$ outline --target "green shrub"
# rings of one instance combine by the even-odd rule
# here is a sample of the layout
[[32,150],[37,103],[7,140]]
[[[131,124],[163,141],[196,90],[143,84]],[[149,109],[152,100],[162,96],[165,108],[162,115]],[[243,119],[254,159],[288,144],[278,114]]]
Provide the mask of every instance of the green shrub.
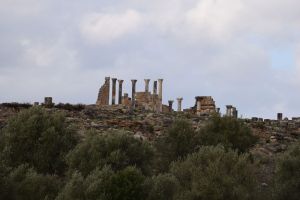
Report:
[[145,178],[139,170],[134,167],[128,167],[122,170],[115,172],[107,166],[102,169],[96,169],[89,174],[85,179],[80,172],[75,172],[62,191],[58,196],[57,200],[99,200],[97,199],[106,200],[137,200],[144,199],[143,184]]
[[67,157],[67,160],[71,170],[77,170],[81,172],[84,176],[88,175],[90,172],[97,168],[101,168],[106,165],[110,165],[113,170],[120,170],[125,168],[128,166],[135,166],[140,169],[146,174],[150,172],[151,163],[153,156],[153,151],[151,147],[148,143],[135,138],[125,133],[119,132],[109,132],[101,135],[97,135],[93,133],[89,133],[86,138],[83,142],[77,145],[75,149],[71,151]]
[[64,159],[65,155],[76,145],[78,138],[77,134],[68,127],[65,121],[65,117],[60,113],[56,113],[52,114],[39,107],[35,107],[23,111],[10,119],[7,126],[3,131],[2,140],[3,138],[2,158],[9,166],[16,167],[22,164],[26,163],[35,168],[40,173],[63,174],[66,166]]
[[181,189],[177,191],[176,199],[189,200],[199,199],[222,200],[238,200],[255,199],[256,182],[254,178],[254,167],[251,163],[248,155],[239,155],[236,151],[230,150],[226,151],[221,145],[216,147],[203,147],[197,152],[190,155],[184,160],[173,163],[170,171],[177,179],[180,183]]
[[179,158],[184,157],[188,154],[194,152],[197,148],[199,144],[197,138],[197,134],[189,122],[183,120],[179,120],[174,122],[172,126],[168,129],[166,133],[160,137],[156,139],[155,143],[156,151],[156,168],[161,172],[166,172],[168,169],[171,162],[176,160]]
[[178,192],[179,186],[179,181],[173,175],[169,174],[161,174],[157,176],[155,176],[147,180],[144,187],[148,194],[147,200],[172,200],[175,198],[175,194]]
[[39,200],[43,199],[48,200],[54,200],[56,197],[60,188],[61,184],[58,178],[54,176],[38,174],[34,169],[30,168],[26,165],[21,165],[12,171],[7,178],[7,182],[10,192],[10,198],[14,200]]
[[297,142],[297,143],[289,147],[287,151],[277,159],[275,175],[275,180],[274,178],[275,186],[275,199],[282,200],[299,200],[300,196],[300,142]]
[[249,128],[240,121],[231,117],[224,117],[214,116],[206,126],[200,132],[199,138],[201,142],[201,144],[206,146],[222,144],[226,148],[231,148],[239,151],[240,152],[246,152],[257,142],[257,138],[253,135],[250,128]]

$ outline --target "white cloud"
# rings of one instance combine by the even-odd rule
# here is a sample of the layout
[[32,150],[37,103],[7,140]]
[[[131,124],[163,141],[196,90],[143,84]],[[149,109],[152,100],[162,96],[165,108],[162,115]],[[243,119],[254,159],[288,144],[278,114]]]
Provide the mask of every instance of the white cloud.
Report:
[[24,61],[28,63],[28,65],[37,68],[42,68],[46,69],[55,70],[59,68],[65,68],[69,69],[76,68],[79,64],[77,60],[77,51],[68,47],[64,38],[63,37],[56,40],[56,41],[40,43],[42,42],[35,42],[28,39],[24,39],[19,42],[24,51],[23,55]]
[[108,43],[112,41],[120,38],[131,33],[134,33],[138,28],[142,21],[141,16],[137,11],[133,10],[128,10],[125,12],[120,14],[102,13],[93,13],[85,16],[80,26],[81,32],[83,36],[87,39],[92,42],[101,43]]
[[233,32],[238,28],[239,17],[243,9],[243,3],[239,0],[229,0],[225,1],[221,0],[202,0],[193,8],[186,13],[186,21],[187,25],[192,33],[201,36],[205,35],[206,36],[210,36],[214,39],[224,39],[230,37]]

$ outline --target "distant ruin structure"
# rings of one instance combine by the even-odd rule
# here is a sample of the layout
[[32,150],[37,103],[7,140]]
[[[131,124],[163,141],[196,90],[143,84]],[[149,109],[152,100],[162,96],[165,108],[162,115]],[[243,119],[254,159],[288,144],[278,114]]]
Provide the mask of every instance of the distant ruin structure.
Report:
[[216,109],[215,102],[211,96],[198,96],[194,98],[196,99],[196,101],[195,105],[194,110],[196,110],[196,114],[199,115],[204,114],[208,114],[215,113],[216,111]]
[[[133,79],[131,81],[131,96],[129,97],[128,93],[123,93],[123,86],[124,80],[119,80],[116,78],[105,77],[105,82],[99,90],[98,96],[96,104],[100,106],[105,106],[109,105],[110,95],[110,84],[112,84],[111,95],[111,106],[118,107],[116,106],[125,107],[129,109],[133,109],[146,110],[156,112],[173,112],[173,100],[169,100],[167,105],[163,105],[163,79],[158,79],[153,81],[152,94],[150,88],[150,79],[144,79],[145,88],[144,91],[136,91],[136,85],[139,80]],[[216,107],[215,102],[211,96],[195,96],[196,102],[194,106],[189,109],[182,110],[182,105],[183,97],[177,98],[177,112],[187,112],[199,115],[203,115],[204,114],[209,115],[213,113],[220,113],[220,109]],[[237,115],[237,111],[230,111],[230,115],[234,116]],[[115,102],[118,98],[118,104]],[[118,82],[118,89],[117,86],[117,80]]]
[[98,96],[96,104],[101,106],[105,105],[109,105],[109,100],[110,84],[110,77],[105,77],[105,82],[101,87],[99,90]]
[[236,118],[238,118],[238,112],[236,108],[237,107],[235,107],[231,105],[227,105],[226,108],[226,116]]

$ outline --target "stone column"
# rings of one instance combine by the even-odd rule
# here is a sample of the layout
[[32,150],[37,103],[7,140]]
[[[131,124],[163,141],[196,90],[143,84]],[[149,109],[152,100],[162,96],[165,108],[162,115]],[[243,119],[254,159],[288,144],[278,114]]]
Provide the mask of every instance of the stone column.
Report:
[[157,81],[154,81],[153,84],[153,95],[156,95],[157,93]]
[[52,101],[52,97],[45,97],[44,100],[44,106],[50,108],[54,106],[53,102]]
[[232,105],[226,105],[226,116],[231,117],[232,115]]
[[116,91],[116,83],[117,79],[116,78],[112,78],[112,105],[115,105]]
[[183,98],[177,98],[178,103],[178,107],[177,111],[179,112],[182,111],[182,102]]
[[163,79],[158,79],[159,87],[158,85],[159,89],[158,91],[159,101],[159,105],[160,103],[159,107],[159,111],[162,112],[162,95],[163,97],[162,92],[163,88],[162,90]]
[[123,80],[118,80],[119,86],[118,102],[118,104],[122,104],[122,90]]
[[168,102],[169,106],[169,112],[172,112],[173,108],[173,105],[174,101],[173,100],[169,100]]
[[163,79],[158,79],[159,87],[158,96],[159,94],[159,99],[162,100],[162,89]]
[[145,92],[149,92],[149,87],[150,79],[144,79],[145,83]]
[[130,81],[132,81],[132,108],[135,108],[135,99],[136,85],[137,80],[134,79]]
[[277,120],[280,121],[283,119],[283,114],[281,113],[277,113]]
[[200,115],[201,113],[201,98],[199,97],[195,97],[196,101],[196,114]]
[[232,109],[232,116],[237,119],[238,117],[238,112],[236,108],[234,106]]

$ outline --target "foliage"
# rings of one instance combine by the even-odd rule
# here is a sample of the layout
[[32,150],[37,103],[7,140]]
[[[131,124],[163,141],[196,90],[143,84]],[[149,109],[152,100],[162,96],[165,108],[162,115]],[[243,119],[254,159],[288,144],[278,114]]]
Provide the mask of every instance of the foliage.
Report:
[[74,105],[68,103],[64,104],[62,103],[58,103],[60,104],[55,105],[55,108],[62,109],[70,111],[80,111],[84,109],[85,107],[86,106],[82,104],[78,104]]
[[224,117],[214,116],[206,126],[201,131],[200,138],[201,144],[205,146],[222,144],[226,148],[231,148],[243,153],[248,151],[250,147],[254,145],[257,141],[257,139],[251,132],[250,128],[249,128],[241,122],[231,117]]
[[42,200],[40,199],[49,200],[54,200],[60,188],[61,184],[57,177],[54,176],[38,174],[33,168],[30,168],[26,165],[21,165],[12,171],[7,178],[6,184],[9,194],[6,198],[16,200]]
[[165,134],[160,137],[155,141],[156,153],[157,154],[156,158],[156,166],[160,172],[165,172],[168,170],[169,164],[173,161],[177,160],[179,158],[184,157],[188,154],[194,152],[197,148],[199,144],[197,138],[197,134],[189,122],[182,120],[178,120],[171,126]]
[[294,146],[290,146],[288,150],[282,155],[278,158],[276,166],[275,177],[275,199],[282,200],[286,199],[293,200],[299,199],[300,195],[300,142],[298,142],[293,145]]
[[60,113],[52,114],[39,107],[34,107],[32,108],[21,112],[10,119],[6,128],[4,129],[3,138],[2,158],[6,161],[9,166],[16,167],[22,164],[27,163],[41,173],[60,174],[64,173],[66,165],[64,161],[64,156],[76,145],[78,138],[76,134],[71,129],[67,127],[64,116]]
[[0,104],[0,106],[6,107],[9,108],[13,108],[18,110],[24,108],[22,109],[26,109],[32,107],[32,105],[28,103],[21,103],[13,102],[11,103],[4,103]]
[[251,199],[255,199],[254,195],[255,193],[254,167],[251,163],[248,154],[240,155],[235,151],[231,150],[226,151],[221,145],[216,147],[203,147],[197,152],[190,155],[184,160],[173,163],[171,168],[171,172],[179,181],[182,189],[178,192],[177,199],[187,200],[198,199],[207,199],[214,200],[229,199],[234,200]]
[[175,195],[179,189],[179,182],[176,178],[176,177],[170,174],[161,174],[157,176],[155,176],[147,180],[144,187],[148,192],[147,191],[148,195],[147,200],[171,200],[175,198]]
[[149,173],[151,164],[151,161],[153,157],[153,151],[151,147],[148,143],[135,138],[132,136],[122,132],[114,132],[98,135],[90,132],[86,139],[81,143],[77,145],[75,149],[71,151],[67,157],[67,160],[71,170],[78,170],[85,176],[95,169],[104,167],[106,165],[110,165],[113,170],[120,170],[125,168],[128,166],[135,166],[140,169],[145,174]]
[[134,167],[128,167],[122,170],[115,172],[108,167],[104,167],[102,170],[96,169],[88,176],[85,179],[80,172],[75,172],[65,187],[59,195],[57,199],[60,200],[99,200],[97,199],[106,200],[137,200],[144,199],[144,194],[142,190],[143,183],[145,178],[139,170]]

